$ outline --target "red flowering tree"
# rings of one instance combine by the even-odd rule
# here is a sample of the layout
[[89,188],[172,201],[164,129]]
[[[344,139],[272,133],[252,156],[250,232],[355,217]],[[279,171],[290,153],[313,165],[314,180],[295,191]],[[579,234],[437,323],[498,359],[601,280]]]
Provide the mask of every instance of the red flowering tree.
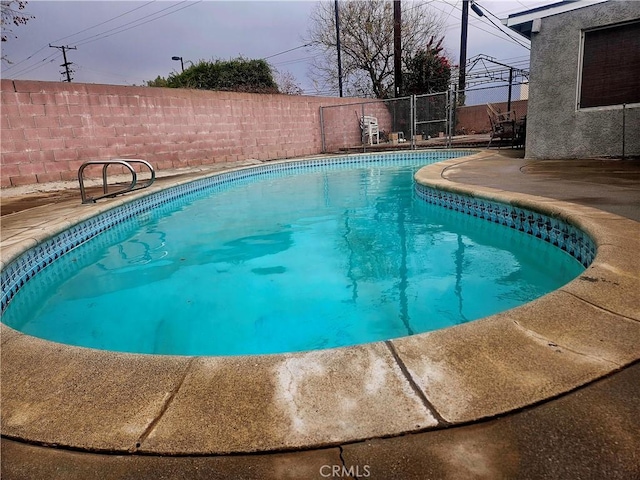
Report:
[[403,94],[407,95],[416,94],[423,94],[443,92],[448,90],[451,77],[451,65],[449,61],[443,53],[442,39],[435,44],[432,38],[425,48],[417,50],[414,55],[407,59],[406,64],[406,71],[403,75],[404,90]]

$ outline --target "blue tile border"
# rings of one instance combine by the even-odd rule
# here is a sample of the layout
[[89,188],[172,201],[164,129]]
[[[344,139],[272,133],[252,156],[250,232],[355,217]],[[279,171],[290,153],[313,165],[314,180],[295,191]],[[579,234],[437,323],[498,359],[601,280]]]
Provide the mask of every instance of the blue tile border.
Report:
[[[257,177],[270,178],[319,170],[330,171],[353,166],[391,166],[413,161],[422,166],[449,159],[472,155],[474,151],[460,150],[436,150],[438,151],[400,152],[329,157],[266,164],[218,174],[166,189],[135,200],[90,218],[62,232],[26,251],[4,268],[0,276],[1,291],[0,312],[4,311],[19,289],[48,265],[78,246],[117,225],[139,215],[158,210],[177,199],[203,196],[248,182]],[[561,220],[528,210],[507,205],[444,191],[416,184],[417,195],[427,202],[507,226],[540,238],[566,251],[586,267],[593,261],[596,251],[594,242],[583,231]]]
[[586,268],[593,262],[596,254],[596,245],[592,238],[579,228],[560,219],[527,209],[494,201],[442,190],[416,183],[415,189],[418,196],[428,203],[505,226],[533,236],[551,244],[566,252],[573,257]]

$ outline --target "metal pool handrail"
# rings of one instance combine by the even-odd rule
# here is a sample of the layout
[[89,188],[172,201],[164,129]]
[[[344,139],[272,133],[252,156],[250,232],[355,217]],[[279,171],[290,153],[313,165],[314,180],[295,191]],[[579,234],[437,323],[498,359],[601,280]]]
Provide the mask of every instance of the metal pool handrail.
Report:
[[[112,197],[121,194],[145,188],[151,185],[155,179],[155,171],[152,165],[147,161],[140,159],[113,159],[109,160],[99,160],[86,162],[81,165],[78,172],[78,178],[80,186],[82,201],[83,204],[90,203],[94,203],[98,200],[103,198]],[[103,165],[102,173],[103,183],[103,195],[100,196],[87,198],[84,183],[83,173],[85,168],[90,165]],[[108,192],[107,175],[107,168],[113,164],[122,165],[128,169],[132,175],[132,182],[126,187],[111,193]],[[149,180],[144,184],[136,186],[137,180],[137,175],[130,163],[139,163],[144,165],[150,170],[151,176]]]

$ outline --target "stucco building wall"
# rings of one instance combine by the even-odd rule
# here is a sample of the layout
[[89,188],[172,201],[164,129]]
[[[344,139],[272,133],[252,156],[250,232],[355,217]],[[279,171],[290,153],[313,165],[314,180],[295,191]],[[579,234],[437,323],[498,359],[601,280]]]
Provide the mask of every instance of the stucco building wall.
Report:
[[640,18],[640,1],[610,1],[543,18],[539,33],[533,33],[531,41],[531,60],[530,91],[527,116],[526,158],[572,158],[606,156],[621,156],[624,150],[626,155],[640,155],[640,104],[629,104],[624,111],[621,106],[600,107],[578,110],[578,88],[581,64],[581,35],[583,30],[624,22]]

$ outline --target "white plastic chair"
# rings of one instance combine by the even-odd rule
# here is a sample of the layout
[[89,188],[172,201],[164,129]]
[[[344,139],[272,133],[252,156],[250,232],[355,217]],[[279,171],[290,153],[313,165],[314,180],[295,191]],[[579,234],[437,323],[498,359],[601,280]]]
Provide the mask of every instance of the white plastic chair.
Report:
[[377,118],[372,116],[363,116],[360,120],[360,126],[362,130],[363,136],[363,144],[366,137],[368,140],[369,145],[373,145],[373,139],[375,135],[377,145],[379,142],[379,127]]

